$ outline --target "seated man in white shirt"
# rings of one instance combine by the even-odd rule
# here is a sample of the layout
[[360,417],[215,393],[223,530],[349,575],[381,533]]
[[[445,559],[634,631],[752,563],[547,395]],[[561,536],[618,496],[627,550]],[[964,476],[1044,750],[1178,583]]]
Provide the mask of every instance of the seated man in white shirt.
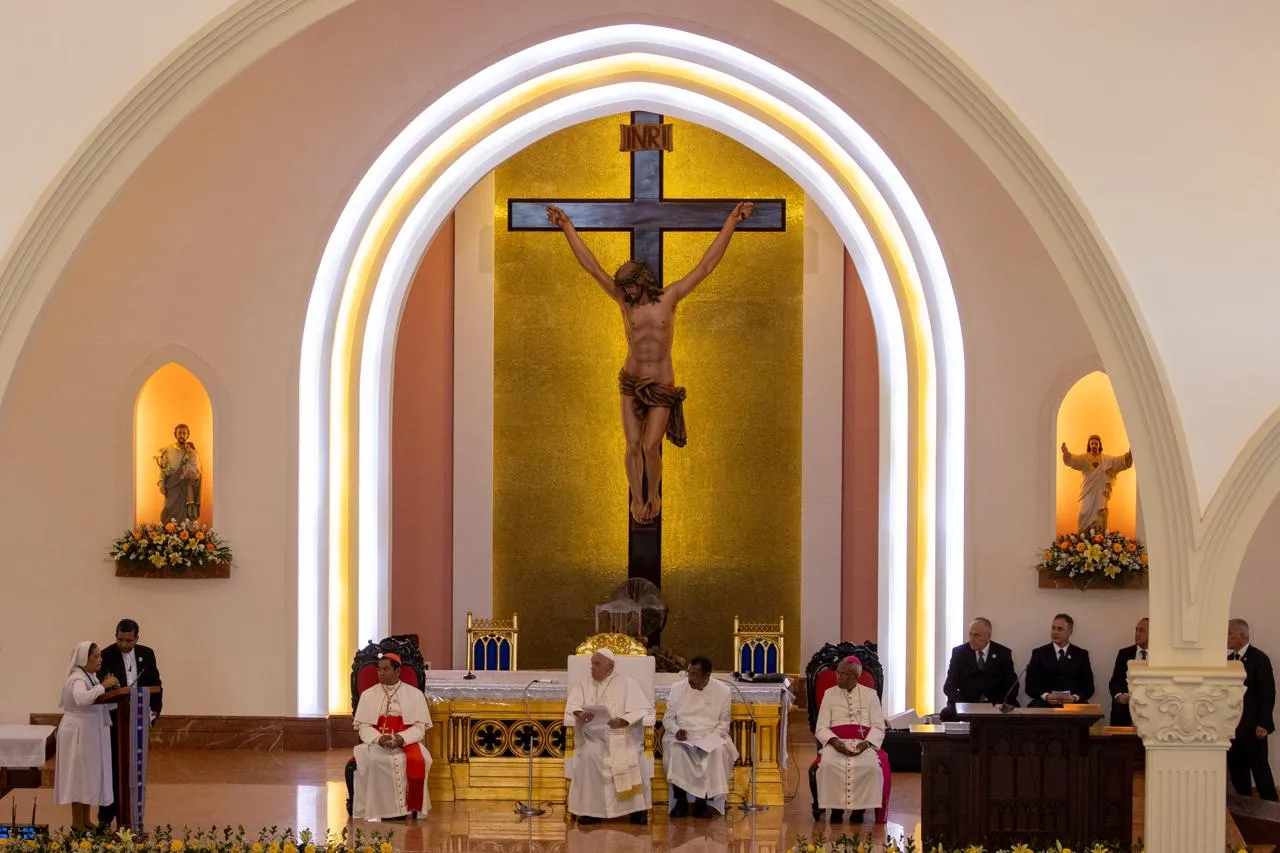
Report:
[[722,682],[711,678],[712,664],[708,658],[699,656],[691,659],[688,667],[687,680],[677,680],[672,686],[664,715],[663,759],[666,777],[672,788],[671,817],[686,817],[690,812],[689,797],[694,798],[692,815],[704,819],[713,816],[708,804],[723,814],[732,778],[732,770],[738,754],[730,736],[732,698],[730,688]]
[[831,810],[831,823],[842,822],[844,810],[852,810],[854,821],[861,821],[863,809],[881,807],[884,796],[884,779],[878,752],[883,742],[885,725],[882,707],[875,690],[857,683],[862,671],[861,661],[850,655],[836,667],[837,685],[828,689],[823,696],[816,722],[815,735],[821,747],[821,761],[817,770],[818,807]]
[[635,679],[615,671],[615,655],[607,648],[593,653],[590,662],[591,677],[572,686],[566,701],[564,724],[574,726],[574,754],[568,798],[568,810],[583,825],[628,814],[632,824],[647,824],[651,804],[650,771],[644,756],[644,719],[653,713],[652,705]]
[[365,819],[402,819],[412,813],[425,815],[431,806],[425,785],[432,759],[424,744],[425,732],[433,726],[423,691],[400,681],[401,658],[392,652],[381,656],[377,666],[379,682],[361,693],[354,718],[354,725],[362,742],[353,749],[356,762],[352,816]]

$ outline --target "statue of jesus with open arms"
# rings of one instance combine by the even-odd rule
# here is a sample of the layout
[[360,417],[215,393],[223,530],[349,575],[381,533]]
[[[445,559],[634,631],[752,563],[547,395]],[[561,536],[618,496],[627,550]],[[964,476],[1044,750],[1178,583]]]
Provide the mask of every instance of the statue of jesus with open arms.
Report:
[[687,391],[676,385],[671,355],[674,332],[675,309],[719,264],[738,224],[753,213],[753,202],[740,202],[735,206],[704,256],[688,274],[665,289],[645,263],[629,259],[611,277],[583,242],[565,212],[557,206],[547,206],[547,220],[563,231],[578,262],[619,306],[628,345],[627,359],[619,373],[622,421],[626,441],[625,464],[630,494],[630,513],[637,522],[650,523],[661,514],[660,486],[662,473],[661,443],[664,433],[677,448],[685,445],[687,438],[682,406]]

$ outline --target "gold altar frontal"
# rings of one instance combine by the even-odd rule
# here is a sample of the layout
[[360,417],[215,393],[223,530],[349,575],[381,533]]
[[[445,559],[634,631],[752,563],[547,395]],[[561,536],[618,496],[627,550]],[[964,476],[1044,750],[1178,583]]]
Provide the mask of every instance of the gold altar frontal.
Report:
[[[564,758],[572,749],[572,727],[563,725],[566,688],[564,672],[479,673],[475,681],[464,681],[462,671],[430,671],[426,687],[434,727],[427,732],[426,745],[433,758],[427,783],[431,801],[479,800],[514,801],[529,798],[530,753],[532,749],[532,799],[537,802],[566,803],[568,783],[564,776]],[[734,767],[731,800],[749,798],[752,748],[752,715],[759,734],[755,801],[767,805],[783,805],[786,717],[791,699],[781,685],[741,685],[732,707],[731,735],[740,756]],[[653,800],[656,805],[667,803],[667,785],[662,766],[662,722],[669,687],[677,676],[658,674],[655,686],[656,725],[646,731],[646,753],[654,755]],[[526,704],[524,693],[527,683],[534,678],[558,679],[559,684],[536,684]]]

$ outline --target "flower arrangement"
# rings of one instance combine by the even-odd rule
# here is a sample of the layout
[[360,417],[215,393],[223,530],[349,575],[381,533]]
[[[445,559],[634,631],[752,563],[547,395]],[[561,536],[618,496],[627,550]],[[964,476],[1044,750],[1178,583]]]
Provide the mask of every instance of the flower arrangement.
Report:
[[316,837],[308,830],[297,832],[290,828],[281,830],[274,826],[250,836],[243,827],[175,832],[170,825],[142,833],[121,829],[112,833],[86,833],[65,828],[30,838],[0,838],[0,850],[4,853],[395,853],[390,834],[376,833],[367,834],[358,829],[351,833],[329,831],[322,837]]
[[1141,541],[1118,532],[1091,528],[1087,531],[1061,535],[1043,551],[1041,560],[1035,568],[1057,578],[1068,580],[1083,590],[1095,583],[1108,583],[1121,588],[1129,581],[1147,576],[1148,570],[1148,557],[1146,547]]
[[[819,835],[812,838],[800,836],[786,853],[1143,853],[1144,847],[1141,842],[1131,846],[1119,845],[1107,842],[1097,842],[1067,846],[1060,841],[1042,846],[1016,844],[1009,847],[988,848],[980,844],[949,846],[939,843],[921,846],[914,839],[907,837],[886,837],[883,843],[877,842],[871,834],[859,835],[844,835],[829,841],[823,836]],[[1226,853],[1248,853],[1247,847],[1234,848],[1227,844]]]
[[212,529],[190,520],[153,524],[147,523],[137,525],[112,542],[108,557],[120,563],[126,563],[141,569],[167,569],[178,573],[209,564],[229,565],[232,559],[231,549]]

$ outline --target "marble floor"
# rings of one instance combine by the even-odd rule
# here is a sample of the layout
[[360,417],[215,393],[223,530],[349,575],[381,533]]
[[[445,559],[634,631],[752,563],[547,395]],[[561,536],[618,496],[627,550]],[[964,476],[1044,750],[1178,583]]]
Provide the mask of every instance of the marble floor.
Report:
[[[813,757],[813,745],[800,746],[795,739],[788,779],[788,803],[750,816],[734,808],[726,818],[669,820],[664,813],[653,813],[649,826],[633,826],[624,821],[581,827],[566,822],[563,806],[554,806],[545,816],[522,820],[514,811],[514,803],[436,803],[427,818],[408,823],[349,822],[345,810],[345,788],[341,773],[350,751],[336,749],[325,753],[194,750],[160,750],[152,751],[147,824],[195,827],[242,825],[247,829],[275,826],[341,830],[352,827],[395,833],[395,847],[408,853],[420,851],[546,851],[622,851],[638,853],[653,851],[780,853],[789,849],[798,835],[854,833],[856,826],[815,823],[811,815],[807,776],[801,777]],[[915,834],[919,818],[919,776],[895,773],[888,826],[865,825],[879,836]],[[54,805],[51,789],[18,789],[0,800],[0,816],[7,821],[16,802],[19,820],[29,820],[34,799],[40,823],[69,824],[71,807]]]

